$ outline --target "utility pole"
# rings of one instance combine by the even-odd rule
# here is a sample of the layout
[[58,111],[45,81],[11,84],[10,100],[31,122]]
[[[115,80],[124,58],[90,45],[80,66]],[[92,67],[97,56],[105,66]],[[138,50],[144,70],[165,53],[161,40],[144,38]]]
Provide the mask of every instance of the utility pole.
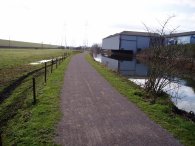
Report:
[[65,30],[65,41],[64,39],[65,43],[65,49],[67,47],[66,34],[66,23],[64,24]]
[[9,48],[11,48],[11,44],[10,35],[9,38]]
[[87,31],[88,27],[87,29],[88,25],[88,22],[86,21],[84,29],[84,38],[83,42],[84,50],[85,52],[85,48],[86,49],[88,45],[88,40]]

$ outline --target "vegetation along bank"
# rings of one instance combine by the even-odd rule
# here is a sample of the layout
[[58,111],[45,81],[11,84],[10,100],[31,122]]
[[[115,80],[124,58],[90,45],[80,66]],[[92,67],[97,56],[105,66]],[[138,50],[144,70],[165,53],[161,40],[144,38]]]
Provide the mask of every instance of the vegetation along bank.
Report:
[[142,89],[133,83],[129,81],[124,77],[121,76],[115,72],[112,71],[107,68],[103,65],[94,61],[92,57],[89,55],[87,55],[86,58],[89,63],[111,84],[114,87],[123,95],[127,97],[130,101],[134,103],[143,111],[153,120],[171,133],[183,144],[187,146],[191,146],[195,145],[195,123],[192,121],[174,113],[172,110],[173,105],[170,101],[168,97],[164,96],[160,97],[158,97],[155,103],[151,104],[151,100],[147,97],[151,96],[149,95]]

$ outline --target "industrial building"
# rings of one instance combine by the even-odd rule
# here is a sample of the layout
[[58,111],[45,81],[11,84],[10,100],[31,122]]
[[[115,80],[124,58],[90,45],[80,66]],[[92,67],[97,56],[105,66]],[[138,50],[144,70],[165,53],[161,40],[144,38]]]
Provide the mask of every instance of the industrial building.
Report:
[[[156,33],[141,32],[129,31],[123,31],[123,32],[112,35],[109,36],[103,39],[102,44],[102,49],[105,50],[110,50],[113,52],[128,53],[135,54],[140,51],[146,48],[149,48],[152,44],[154,40],[159,38],[160,35]],[[165,40],[162,40],[162,43],[166,45],[167,44],[169,45],[174,44],[195,44],[195,31],[191,32],[179,33],[170,34],[172,35],[167,35],[165,36]]]
[[170,34],[172,35],[167,35],[166,38],[166,43],[170,45],[177,44],[195,44],[195,31],[191,31],[191,32],[176,33]]
[[150,44],[150,41],[151,37],[156,37],[159,35],[157,34],[150,34],[146,32],[141,32],[127,31],[123,31],[123,32],[112,35],[107,37],[103,39],[102,45],[102,49],[108,50],[112,50],[113,52],[118,51],[123,52],[130,53],[134,54],[142,50],[142,49],[149,48]]

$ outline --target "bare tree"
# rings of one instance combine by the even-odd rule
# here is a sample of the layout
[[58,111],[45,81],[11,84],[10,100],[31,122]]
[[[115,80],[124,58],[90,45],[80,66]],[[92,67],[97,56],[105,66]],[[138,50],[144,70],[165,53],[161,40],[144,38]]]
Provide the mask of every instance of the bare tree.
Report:
[[101,53],[101,45],[99,44],[93,44],[91,47],[91,52],[90,52],[93,56],[93,54],[97,54]]
[[[153,95],[159,95],[163,93],[163,89],[168,85],[172,83],[172,82],[177,83],[179,82],[179,78],[184,74],[184,70],[180,70],[181,67],[185,64],[186,60],[184,56],[186,46],[182,44],[174,44],[170,45],[169,46],[167,37],[168,38],[172,36],[172,34],[176,29],[169,30],[169,33],[166,33],[167,25],[169,22],[174,16],[170,16],[163,24],[159,24],[161,25],[160,29],[155,30],[157,31],[152,31],[144,24],[147,30],[150,37],[150,48],[145,50],[144,52],[148,63],[151,69],[148,74],[148,78],[145,84],[145,88],[147,92]],[[157,96],[153,96],[154,98],[153,100],[155,101]]]

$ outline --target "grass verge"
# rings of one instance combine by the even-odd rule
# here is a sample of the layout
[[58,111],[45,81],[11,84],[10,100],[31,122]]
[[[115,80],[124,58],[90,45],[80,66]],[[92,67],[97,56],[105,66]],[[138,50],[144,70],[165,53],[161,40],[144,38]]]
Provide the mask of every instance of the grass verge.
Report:
[[[59,120],[61,114],[60,113],[59,105],[60,99],[60,93],[61,87],[63,83],[64,71],[67,67],[70,60],[69,56],[65,61],[59,65],[57,70],[56,68],[51,75],[49,77],[47,81],[46,86],[43,86],[41,90],[37,91],[39,92],[37,98],[37,103],[36,105],[32,105],[32,94],[30,93],[24,96],[27,96],[21,104],[23,105],[21,107],[18,111],[17,109],[17,113],[12,119],[11,118],[3,129],[2,139],[3,143],[3,145],[33,145],[33,146],[38,145],[53,145],[53,142],[55,126]],[[9,103],[10,97],[6,103]],[[17,95],[17,92],[13,93]]]
[[192,122],[185,119],[184,118],[174,114],[171,109],[171,105],[167,100],[163,99],[163,97],[159,98],[155,104],[152,104],[149,102],[144,98],[145,94],[143,90],[139,87],[133,83],[129,81],[124,77],[123,77],[116,73],[110,70],[103,65],[93,60],[93,59],[90,55],[86,55],[86,59],[103,77],[114,87],[123,95],[127,97],[128,99],[134,103],[144,112],[154,121],[166,129],[183,144],[187,146],[195,146],[195,123]]

